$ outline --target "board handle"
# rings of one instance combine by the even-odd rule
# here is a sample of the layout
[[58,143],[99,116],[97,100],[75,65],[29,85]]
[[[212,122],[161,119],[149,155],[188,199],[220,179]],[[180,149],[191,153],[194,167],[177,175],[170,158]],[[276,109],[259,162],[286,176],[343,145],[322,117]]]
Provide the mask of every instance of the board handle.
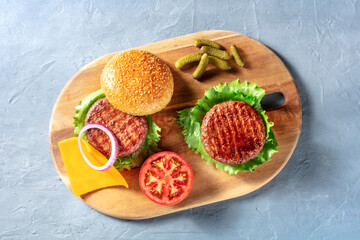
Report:
[[280,92],[276,92],[272,93],[265,95],[261,101],[261,105],[264,110],[270,110],[278,108],[284,105],[285,101],[285,96]]

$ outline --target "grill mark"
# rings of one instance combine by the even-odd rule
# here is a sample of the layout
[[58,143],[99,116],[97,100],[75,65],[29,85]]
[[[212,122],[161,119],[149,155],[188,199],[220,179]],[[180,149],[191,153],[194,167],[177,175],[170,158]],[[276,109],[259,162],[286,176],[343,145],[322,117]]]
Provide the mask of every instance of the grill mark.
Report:
[[[213,149],[218,145],[218,141],[219,142],[217,138],[213,137],[213,134],[210,139],[211,139],[211,140],[210,144],[207,139],[206,141],[207,145],[211,145],[209,146]],[[211,125],[207,127],[210,127],[211,129],[211,133],[214,133],[216,130],[214,126],[214,124],[209,123],[207,123]]]
[[[257,137],[258,137],[256,133],[255,134],[256,129],[256,125],[260,124],[259,123],[258,121],[251,121],[251,128],[252,136],[251,141],[253,149],[254,148],[258,147],[257,141]],[[250,115],[252,119],[256,119],[259,120],[258,117],[258,115],[254,112],[249,112],[249,116]]]
[[[239,157],[238,151],[236,150],[237,148],[236,133],[234,128],[234,124],[236,124],[236,121],[234,121],[235,117],[238,114],[232,110],[226,109],[226,112],[225,117],[231,132],[231,136],[232,140],[231,143],[232,143],[231,147],[233,150],[232,154],[233,153],[235,158]],[[230,120],[230,116],[231,114],[232,118]]]
[[[252,141],[255,148],[258,147],[257,141],[256,126],[258,123],[256,121],[252,121],[251,123],[252,129],[252,137],[253,135]],[[257,119],[258,119],[256,115],[254,114],[256,113],[252,113],[252,114],[256,120]]]
[[[265,141],[265,134],[264,136],[265,130],[263,129],[265,129],[263,121],[260,115],[256,112],[252,112],[251,115],[252,118],[258,120],[256,121],[252,121],[252,130],[253,135],[252,142],[254,148],[257,149],[258,149],[263,146],[263,145]],[[250,157],[252,158],[256,156],[260,151],[261,150],[256,150],[258,151],[254,151],[252,155]],[[260,137],[261,135],[264,139],[264,141],[262,143]]]
[[[262,117],[259,115],[258,114],[259,123],[257,123],[257,135],[256,133],[257,139],[257,144],[258,146],[262,146],[264,143],[261,142],[261,138],[257,137],[261,134],[262,134],[263,138],[266,139],[266,132],[264,123]],[[265,143],[265,140],[264,141]]]
[[234,117],[234,128],[236,132],[235,131],[236,141],[237,142],[235,152],[236,150],[237,155],[241,160],[242,156],[242,152],[240,151],[239,150],[239,142],[241,146],[242,137],[241,124],[239,117],[240,119],[241,115],[241,112],[237,103],[234,107],[234,112],[236,112],[236,115]]
[[126,132],[126,136],[124,136],[125,138],[123,139],[124,141],[125,142],[131,145],[132,145],[136,142],[136,138],[137,140],[139,134],[135,134],[138,133],[143,134],[143,131],[140,132],[139,130],[140,126],[139,126],[134,122],[135,121],[130,119],[130,121],[128,121],[129,126],[125,124],[125,129],[122,131],[119,132]]
[[[214,131],[212,134],[212,138],[218,143],[219,141],[221,146],[222,146],[224,142],[223,140],[225,139],[217,137],[220,136],[219,124],[216,123],[219,121],[216,115],[217,114],[213,114],[213,117],[215,117],[215,121],[217,122],[214,123],[214,127],[217,134],[217,136],[214,136]],[[217,145],[214,145],[215,151],[215,157],[219,155],[220,153],[219,148],[219,144],[215,144]]]
[[223,143],[219,149],[220,149],[219,155],[222,155],[228,157],[227,154],[228,156],[226,149],[230,144],[229,138],[227,137],[226,137],[228,130],[227,132],[228,127],[226,123],[226,121],[224,121],[224,114],[222,113],[220,108],[217,108],[217,112],[215,113],[220,121],[221,125],[221,134],[222,132],[221,138],[223,141]]
[[244,131],[245,127],[245,122],[243,116],[243,106],[239,106],[239,104],[236,104],[235,106],[240,114],[238,115],[238,119],[240,124],[240,128],[239,131],[241,138],[241,147],[237,149],[242,159],[244,158],[244,153],[243,149],[244,151],[243,146],[245,135]]
[[[255,149],[256,147],[254,139],[256,137],[253,130],[254,124],[255,121],[249,121],[248,124],[248,129],[247,127],[248,132],[247,132],[249,137],[248,138],[248,149]],[[247,110],[247,115],[249,119],[257,119],[253,111],[251,111]],[[249,153],[248,156],[249,157],[250,157],[254,154]]]
[[[257,124],[257,129],[258,133],[257,131],[258,134],[262,132],[265,136],[266,135],[265,132],[265,126],[263,130],[261,127],[261,124]],[[260,141],[262,140],[258,139],[258,145],[261,145]],[[261,115],[260,118],[261,122],[263,122],[262,117],[261,119]],[[266,139],[266,136],[265,137]]]
[[242,117],[243,115],[245,120],[244,123],[244,127],[242,128],[244,131],[244,135],[246,136],[243,143],[244,150],[246,151],[245,154],[247,158],[248,156],[247,152],[249,148],[249,123],[248,125],[249,118],[247,108],[246,110],[243,106],[242,111],[243,109]]
[[132,125],[132,127],[131,131],[133,131],[134,133],[143,132],[140,130],[143,130],[139,127],[141,127],[140,124],[135,123],[135,124]]

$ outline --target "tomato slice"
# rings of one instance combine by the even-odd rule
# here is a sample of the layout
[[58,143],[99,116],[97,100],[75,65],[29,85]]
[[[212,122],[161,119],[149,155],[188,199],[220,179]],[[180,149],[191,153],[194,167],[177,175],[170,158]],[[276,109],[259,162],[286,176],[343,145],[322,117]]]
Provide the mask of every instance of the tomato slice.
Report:
[[193,183],[193,175],[192,170],[188,162],[181,156],[173,152],[165,151],[164,152],[160,152],[153,155],[146,160],[142,166],[140,171],[139,180],[140,186],[145,195],[151,200],[159,204],[166,205],[173,205],[185,199],[191,190]]

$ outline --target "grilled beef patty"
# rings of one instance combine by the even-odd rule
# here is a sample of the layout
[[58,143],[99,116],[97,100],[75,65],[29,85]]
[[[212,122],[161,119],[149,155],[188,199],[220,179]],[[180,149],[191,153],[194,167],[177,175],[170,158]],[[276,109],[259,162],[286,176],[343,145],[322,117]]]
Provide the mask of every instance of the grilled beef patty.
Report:
[[259,154],[264,145],[266,136],[263,120],[257,111],[249,105],[241,101],[229,101],[216,105],[207,112],[202,122],[201,129],[201,137],[206,151],[210,157],[224,164],[240,164],[252,159]]
[[[148,128],[146,117],[129,115],[114,108],[106,98],[102,98],[95,102],[89,110],[85,120],[85,124],[94,123],[98,123],[103,125],[110,129],[114,133],[118,140],[119,146],[119,150],[118,157],[128,156],[138,150],[144,142],[147,136]],[[90,144],[93,146],[107,157],[110,157],[111,153],[111,144],[110,139],[106,134],[106,133],[98,129],[90,129],[85,133]]]

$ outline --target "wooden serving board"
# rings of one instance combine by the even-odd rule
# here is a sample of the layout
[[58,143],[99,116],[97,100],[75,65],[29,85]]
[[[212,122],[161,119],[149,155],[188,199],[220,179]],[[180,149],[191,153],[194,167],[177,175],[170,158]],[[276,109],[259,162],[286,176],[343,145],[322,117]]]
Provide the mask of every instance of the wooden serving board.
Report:
[[[300,134],[302,118],[302,112],[300,98],[294,80],[281,60],[267,47],[253,39],[237,33],[225,31],[204,31],[142,46],[137,48],[154,53],[167,63],[173,73],[175,85],[173,97],[167,108],[152,116],[157,125],[162,129],[161,138],[159,145],[161,149],[178,153],[187,159],[193,169],[194,177],[193,189],[184,201],[174,206],[165,206],[156,204],[149,200],[142,192],[139,186],[138,179],[139,169],[121,172],[129,184],[129,189],[122,187],[112,187],[95,191],[81,196],[80,199],[89,206],[105,214],[124,219],[146,219],[241,196],[259,188],[275,177],[288,161],[294,150]],[[203,97],[205,91],[221,82],[229,83],[238,78],[242,81],[257,82],[259,87],[264,88],[266,93],[281,92],[285,95],[285,102],[282,107],[268,111],[269,120],[275,123],[273,129],[279,145],[279,152],[274,154],[271,160],[256,168],[254,172],[240,172],[236,175],[230,175],[224,171],[216,169],[214,165],[209,165],[191,150],[187,147],[179,125],[173,120],[177,116],[176,111],[191,106],[199,99]],[[80,100],[92,92],[100,89],[99,77],[105,64],[115,53],[111,53],[95,60],[85,66],[76,73],[65,86],[58,98],[51,117],[49,133],[51,154],[58,173],[67,187],[71,190],[69,180],[58,147],[58,142],[67,138],[73,137],[73,122],[74,108]],[[195,38],[211,39],[219,43],[228,50],[231,44],[236,44],[245,63],[244,69],[238,66],[231,60],[232,71],[223,72],[210,65],[204,76],[199,81],[192,78],[192,72],[196,69],[195,65],[188,66],[182,70],[177,69],[173,66],[176,60],[187,54],[199,51],[193,44]]]

